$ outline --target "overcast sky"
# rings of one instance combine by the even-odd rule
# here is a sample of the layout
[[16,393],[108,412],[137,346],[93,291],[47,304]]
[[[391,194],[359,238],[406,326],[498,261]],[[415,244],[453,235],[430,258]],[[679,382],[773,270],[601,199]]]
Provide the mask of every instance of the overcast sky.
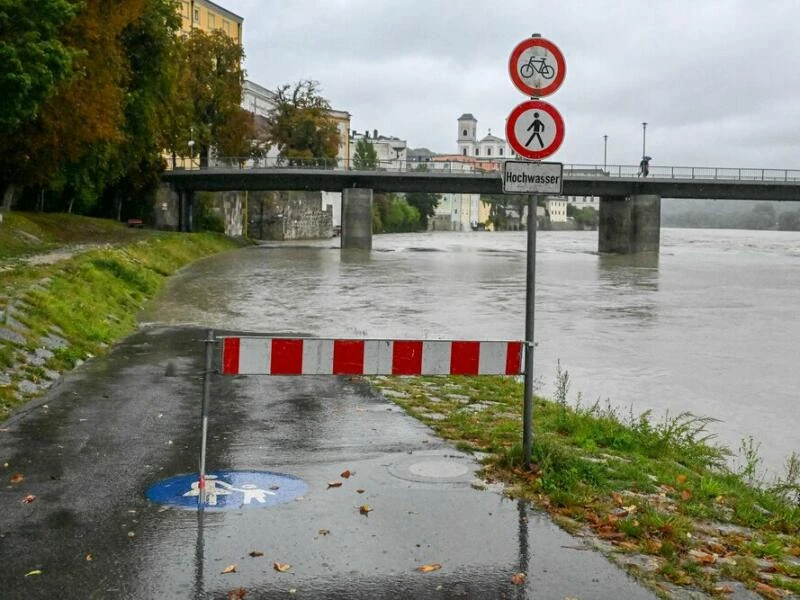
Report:
[[800,0],[617,0],[555,0],[548,2],[532,0],[215,0],[243,17],[247,78],[270,89],[302,79],[316,79],[334,108],[349,111],[353,130],[374,130],[407,140],[410,147],[426,147],[438,153],[456,153],[457,118],[468,111],[478,119],[478,138],[489,132],[504,138],[506,116],[526,97],[514,87],[508,74],[508,57],[516,44],[536,32],[558,45],[566,59],[566,78],[561,88],[544,100],[555,106],[564,118],[567,132],[561,149],[548,159],[565,163],[603,164],[604,135],[608,135],[607,164],[636,164],[642,153],[642,122],[646,122],[646,151],[656,165],[800,168]]

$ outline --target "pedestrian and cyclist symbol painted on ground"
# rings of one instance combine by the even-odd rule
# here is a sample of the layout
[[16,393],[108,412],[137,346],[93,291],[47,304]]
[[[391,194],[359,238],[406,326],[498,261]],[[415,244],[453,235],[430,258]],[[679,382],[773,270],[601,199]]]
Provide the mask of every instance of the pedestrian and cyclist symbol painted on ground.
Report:
[[527,96],[536,97],[543,97],[553,93],[561,86],[566,74],[566,64],[563,55],[557,46],[548,40],[540,37],[531,37],[520,42],[512,51],[509,61],[509,73],[515,86]]
[[545,102],[537,100],[531,100],[522,103],[515,108],[509,116],[506,125],[506,137],[509,143],[519,156],[534,160],[540,160],[556,152],[564,140],[564,122],[558,111],[551,105]]
[[[205,510],[243,510],[268,507],[294,500],[306,493],[309,487],[302,479],[289,475],[271,472],[243,471],[216,471],[205,475]],[[199,478],[197,474],[175,476],[157,483],[150,487],[146,493],[147,498],[154,503],[192,510],[197,510],[200,495]]]

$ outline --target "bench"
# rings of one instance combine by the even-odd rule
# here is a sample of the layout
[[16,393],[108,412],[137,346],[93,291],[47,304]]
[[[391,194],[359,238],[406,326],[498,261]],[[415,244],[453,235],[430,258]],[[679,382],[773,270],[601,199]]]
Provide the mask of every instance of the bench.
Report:
[[130,227],[136,227],[140,228],[144,225],[142,220],[140,219],[132,218],[127,220],[127,226]]

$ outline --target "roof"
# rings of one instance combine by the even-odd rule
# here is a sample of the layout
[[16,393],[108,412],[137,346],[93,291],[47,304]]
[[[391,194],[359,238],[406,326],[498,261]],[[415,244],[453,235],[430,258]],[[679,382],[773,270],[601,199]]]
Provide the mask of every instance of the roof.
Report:
[[460,117],[458,119],[459,121],[464,120],[470,120],[477,121],[477,119],[470,113],[465,113]]
[[494,142],[505,143],[505,140],[491,134],[489,134],[482,138],[479,142],[479,143],[488,142]]
[[200,3],[212,8],[219,12],[221,14],[239,23],[243,23],[244,19],[240,16],[214,2],[210,0],[200,0]]

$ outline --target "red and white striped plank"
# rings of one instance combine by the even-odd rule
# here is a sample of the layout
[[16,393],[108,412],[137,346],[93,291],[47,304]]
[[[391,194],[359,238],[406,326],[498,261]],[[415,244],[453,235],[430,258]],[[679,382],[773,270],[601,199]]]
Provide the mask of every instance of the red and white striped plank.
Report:
[[519,375],[522,371],[522,341],[358,340],[302,338],[224,337],[222,345],[222,373],[227,375],[246,374],[279,375]]

